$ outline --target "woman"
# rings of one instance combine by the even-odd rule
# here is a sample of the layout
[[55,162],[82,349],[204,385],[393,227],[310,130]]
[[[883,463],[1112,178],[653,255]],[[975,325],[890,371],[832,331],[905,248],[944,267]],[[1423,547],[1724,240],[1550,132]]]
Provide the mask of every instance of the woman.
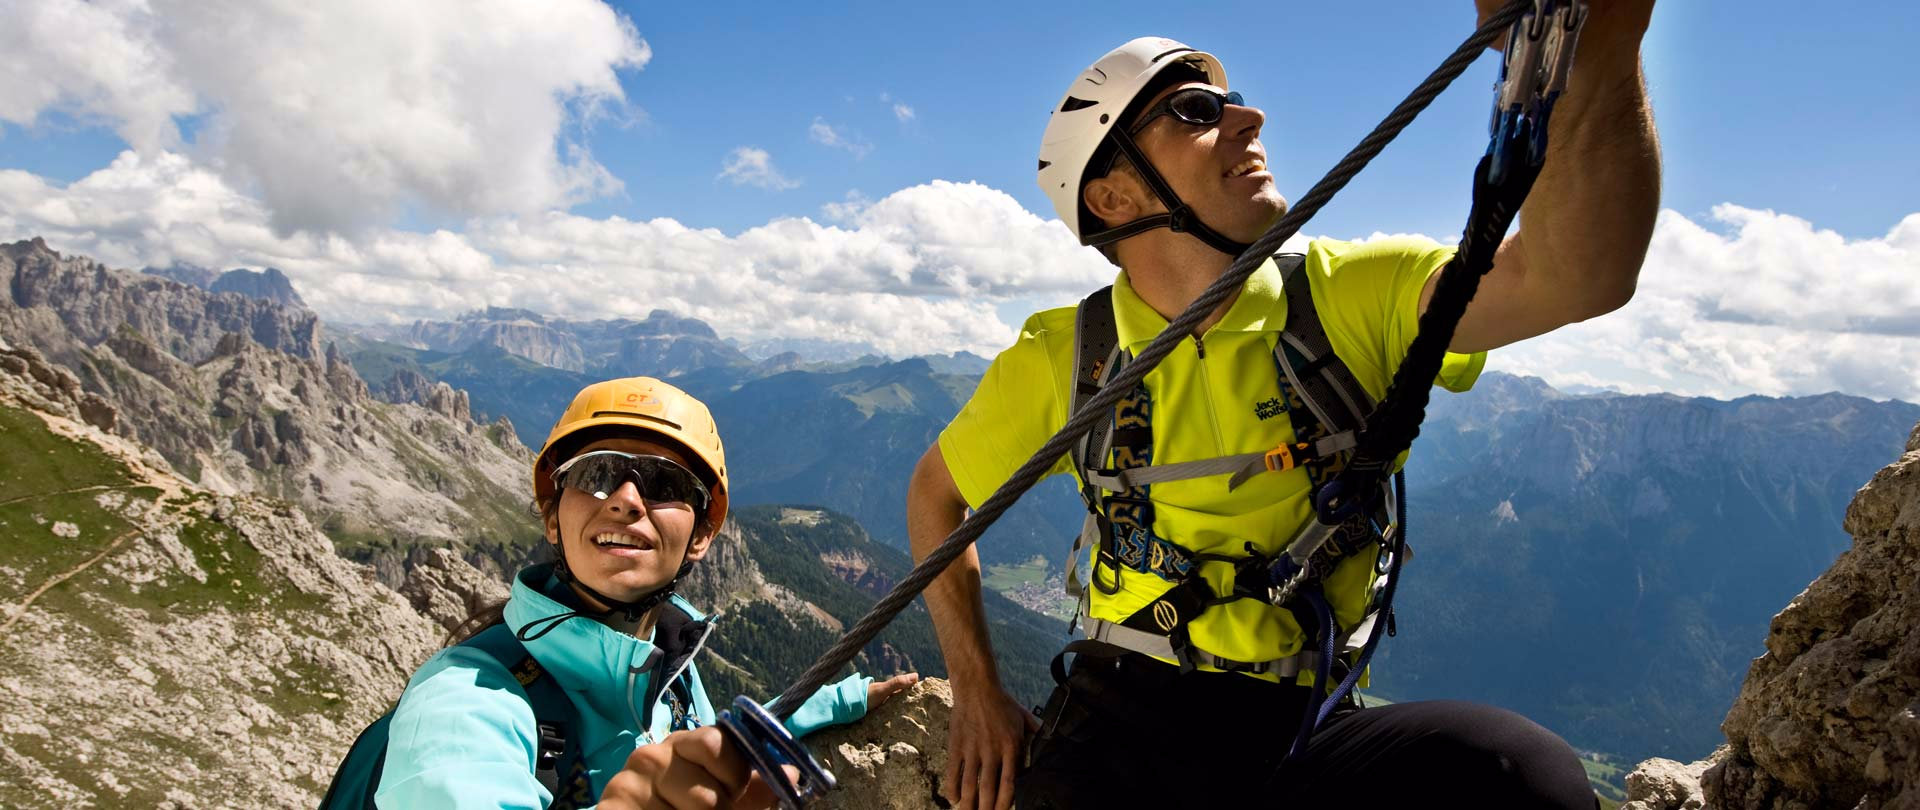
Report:
[[[772,797],[722,736],[693,659],[713,626],[673,590],[696,562],[706,555],[727,513],[728,491],[723,448],[710,413],[700,401],[659,380],[637,377],[596,383],[582,390],[556,424],[533,465],[535,500],[557,560],[519,571],[498,623],[435,655],[414,675],[393,714],[377,802],[381,808],[468,807],[756,807],[769,805]],[[908,673],[880,683],[857,674],[820,690],[786,721],[795,735],[853,720],[918,678]],[[571,701],[572,726],[564,731],[535,717],[546,677]],[[511,648],[516,639],[529,659],[513,667],[482,647]]]

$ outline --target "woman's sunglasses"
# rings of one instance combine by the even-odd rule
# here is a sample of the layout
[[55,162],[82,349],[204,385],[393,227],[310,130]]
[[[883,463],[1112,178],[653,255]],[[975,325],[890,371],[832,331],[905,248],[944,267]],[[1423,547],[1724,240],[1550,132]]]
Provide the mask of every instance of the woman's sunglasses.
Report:
[[1162,115],[1170,115],[1187,124],[1198,126],[1212,126],[1221,120],[1226,105],[1243,106],[1243,96],[1238,92],[1220,93],[1207,88],[1194,87],[1177,91],[1167,96],[1147,110],[1129,129],[1129,134],[1136,135],[1156,118]]
[[575,456],[556,468],[552,476],[555,486],[575,489],[604,501],[625,482],[632,481],[642,498],[651,503],[685,503],[700,513],[706,512],[711,499],[708,489],[695,474],[673,460],[658,456],[633,454],[609,450],[599,450]]

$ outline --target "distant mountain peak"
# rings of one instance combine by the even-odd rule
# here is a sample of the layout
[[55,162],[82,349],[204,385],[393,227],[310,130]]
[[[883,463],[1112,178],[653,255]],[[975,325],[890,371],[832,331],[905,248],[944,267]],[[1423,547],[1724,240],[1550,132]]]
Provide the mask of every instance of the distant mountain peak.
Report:
[[215,293],[233,292],[257,299],[269,301],[291,308],[305,309],[306,305],[293,286],[291,280],[277,268],[268,267],[259,271],[243,268],[237,268],[221,274],[204,288]]
[[546,323],[546,317],[529,309],[508,307],[490,306],[464,313],[456,317],[457,322],[486,321],[527,321],[538,324]]

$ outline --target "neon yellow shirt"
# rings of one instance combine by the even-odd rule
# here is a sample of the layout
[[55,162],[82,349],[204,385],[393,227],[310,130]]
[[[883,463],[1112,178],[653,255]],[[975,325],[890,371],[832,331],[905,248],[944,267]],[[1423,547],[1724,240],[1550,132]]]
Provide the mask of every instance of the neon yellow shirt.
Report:
[[[1253,274],[1222,320],[1198,338],[1185,340],[1144,378],[1153,402],[1153,462],[1166,464],[1268,450],[1293,438],[1291,422],[1269,404],[1280,396],[1272,353],[1287,317],[1278,268],[1269,260]],[[973,395],[938,438],[944,461],[967,504],[977,507],[1065,422],[1070,404],[1069,381],[1074,375],[1075,309],[1067,306],[1030,316],[1015,344],[996,357]],[[1451,258],[1454,248],[1415,238],[1394,238],[1359,244],[1328,240],[1311,242],[1302,270],[1314,273],[1313,300],[1335,351],[1374,400],[1382,397],[1417,330],[1420,294],[1427,279]],[[1154,534],[1197,552],[1244,556],[1246,542],[1265,555],[1279,552],[1310,517],[1309,482],[1304,469],[1262,473],[1230,493],[1225,475],[1153,484]],[[1259,661],[1294,654],[1302,644],[1302,632],[1289,611],[1256,600],[1242,599],[1211,608],[1189,624],[1190,640],[1201,649],[1232,660]],[[1324,582],[1339,625],[1350,628],[1363,618],[1376,549],[1343,561]],[[1119,343],[1137,355],[1168,323],[1140,298],[1122,271],[1112,286]],[[1090,587],[1090,616],[1121,622],[1172,586],[1158,576],[1122,568],[1119,592],[1109,595]],[[1454,392],[1470,388],[1484,365],[1485,354],[1448,354],[1437,383]],[[1217,593],[1231,592],[1233,568],[1226,563],[1206,563],[1199,569]],[[1048,474],[1079,471],[1063,456]],[[1081,560],[1082,577],[1091,567],[1091,557]]]

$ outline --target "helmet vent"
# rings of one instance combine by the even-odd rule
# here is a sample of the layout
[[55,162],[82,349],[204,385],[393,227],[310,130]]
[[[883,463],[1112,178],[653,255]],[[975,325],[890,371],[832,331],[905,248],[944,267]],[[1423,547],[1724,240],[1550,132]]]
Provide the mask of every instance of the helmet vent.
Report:
[[1071,112],[1097,105],[1099,102],[1086,100],[1070,96],[1068,96],[1063,103],[1060,112]]
[[1149,62],[1149,64],[1156,64],[1163,59],[1174,54],[1187,53],[1192,53],[1195,49],[1184,47],[1169,50],[1156,55]]
[[1045,160],[1038,160],[1038,170],[1043,171],[1047,168],[1053,164],[1049,161]]

